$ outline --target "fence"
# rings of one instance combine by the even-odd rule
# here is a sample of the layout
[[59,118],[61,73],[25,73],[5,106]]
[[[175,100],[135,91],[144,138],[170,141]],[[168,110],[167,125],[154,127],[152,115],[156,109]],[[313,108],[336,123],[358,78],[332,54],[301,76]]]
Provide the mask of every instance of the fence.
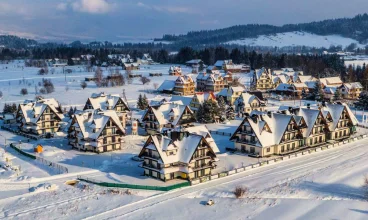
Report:
[[212,130],[208,131],[212,134],[216,134],[224,136],[230,136],[231,138],[232,134],[232,133],[225,132],[215,131],[210,131]]
[[68,168],[65,167],[54,162],[52,162],[41,157],[40,157],[33,155],[21,150],[20,148],[15,146],[16,145],[12,143],[11,142],[10,147],[15,150],[19,153],[29,158],[37,161],[41,163],[57,170],[59,174],[66,173],[68,173]]
[[123,188],[134,189],[152,190],[161,191],[168,191],[180,188],[189,186],[191,185],[190,182],[185,182],[172,185],[168,186],[157,186],[137,185],[132,184],[116,183],[112,183],[99,181],[95,179],[90,178],[86,177],[78,176],[77,177],[78,180],[97,185],[105,187]]
[[[249,170],[252,169],[270,164],[279,163],[277,162],[288,160],[292,158],[295,158],[310,154],[317,153],[315,152],[323,151],[340,146],[347,143],[351,143],[358,140],[363,140],[361,139],[367,138],[368,135],[364,134],[366,135],[361,135],[343,140],[334,144],[329,143],[315,147],[313,147],[290,153],[289,154],[267,160],[253,164],[248,165],[246,166],[235,168],[234,169],[223,172],[209,176],[209,181],[216,179],[222,178],[228,176],[238,173],[244,172]],[[202,179],[199,178],[191,180],[191,185],[196,185],[204,182]]]

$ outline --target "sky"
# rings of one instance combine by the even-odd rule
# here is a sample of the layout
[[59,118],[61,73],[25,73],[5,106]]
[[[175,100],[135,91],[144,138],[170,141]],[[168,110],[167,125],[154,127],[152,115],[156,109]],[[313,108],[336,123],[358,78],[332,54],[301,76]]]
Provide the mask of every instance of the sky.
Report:
[[12,34],[23,37],[35,39],[42,41],[53,41],[70,42],[76,40],[80,40],[84,42],[109,40],[113,42],[140,41],[160,37],[164,34],[182,34],[192,30],[215,29],[241,24],[249,24],[253,23],[279,25],[291,23],[309,22],[333,18],[350,17],[367,12],[368,0],[240,0],[0,0],[0,34]]

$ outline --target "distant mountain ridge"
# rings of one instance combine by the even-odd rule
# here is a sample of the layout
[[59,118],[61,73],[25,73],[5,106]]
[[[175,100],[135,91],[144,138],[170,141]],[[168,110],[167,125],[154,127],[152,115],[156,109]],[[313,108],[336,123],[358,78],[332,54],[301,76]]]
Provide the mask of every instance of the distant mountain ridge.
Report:
[[281,26],[277,26],[262,24],[253,24],[232,26],[227,28],[212,30],[192,31],[182,35],[175,35],[167,34],[159,39],[154,39],[157,41],[169,41],[173,43],[187,45],[218,44],[241,39],[248,38],[255,38],[261,35],[270,35],[274,34],[298,31],[306,32],[319,35],[338,35],[356,40],[360,43],[364,44],[368,43],[368,14],[361,14],[351,18],[332,19],[315,22],[296,24],[288,24]]
[[22,49],[38,45],[38,43],[36,40],[21,38],[16,36],[10,35],[0,35],[0,46],[11,48]]

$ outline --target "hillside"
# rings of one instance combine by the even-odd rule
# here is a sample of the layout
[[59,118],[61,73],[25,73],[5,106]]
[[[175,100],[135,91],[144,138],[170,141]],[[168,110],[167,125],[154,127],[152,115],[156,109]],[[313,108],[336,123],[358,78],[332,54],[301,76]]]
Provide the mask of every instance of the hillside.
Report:
[[160,39],[154,39],[160,41],[170,41],[177,44],[189,45],[210,44],[218,44],[236,40],[257,38],[262,35],[266,36],[280,34],[278,33],[299,32],[304,32],[321,36],[332,35],[337,35],[346,38],[355,40],[362,44],[366,44],[368,37],[368,17],[367,13],[362,15],[358,15],[353,18],[348,18],[332,19],[316,22],[296,24],[288,24],[281,26],[265,25],[256,24],[238,25],[226,28],[213,30],[192,31],[184,35],[165,35]]
[[22,38],[16,36],[8,35],[0,35],[0,46],[6,47],[9,48],[13,48],[20,49],[25,48],[39,44],[38,43],[38,42],[34,40]]

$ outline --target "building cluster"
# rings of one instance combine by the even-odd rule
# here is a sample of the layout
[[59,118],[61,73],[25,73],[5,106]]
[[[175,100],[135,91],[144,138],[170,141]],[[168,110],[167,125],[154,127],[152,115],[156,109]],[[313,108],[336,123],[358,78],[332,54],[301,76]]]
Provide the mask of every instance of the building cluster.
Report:
[[262,157],[273,155],[281,155],[309,147],[324,144],[328,141],[338,140],[350,137],[356,130],[357,120],[354,115],[346,104],[328,104],[324,103],[318,106],[296,107],[282,107],[276,112],[268,112],[254,111],[246,115],[243,121],[234,133],[230,139],[235,145],[235,149],[247,153]]
[[334,97],[335,93],[339,93],[341,95],[340,99],[357,99],[362,91],[363,87],[360,82],[347,83],[343,83],[340,77],[330,77],[322,78],[318,79],[310,75],[304,75],[302,71],[295,71],[291,68],[284,68],[280,70],[274,70],[263,68],[257,69],[254,73],[253,84],[254,88],[260,91],[269,91],[278,94],[282,95],[291,96],[295,98],[300,99],[309,94],[313,93],[316,87],[316,83],[320,83],[323,90],[324,95],[326,99],[330,100]]

